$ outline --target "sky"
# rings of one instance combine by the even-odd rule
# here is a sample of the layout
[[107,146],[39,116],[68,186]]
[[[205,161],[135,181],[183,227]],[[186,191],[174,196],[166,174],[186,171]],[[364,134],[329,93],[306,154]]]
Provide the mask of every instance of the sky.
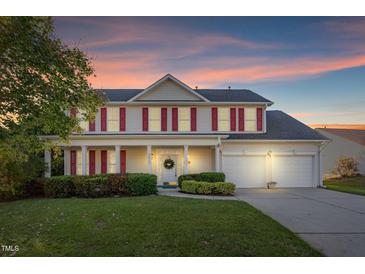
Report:
[[69,46],[76,46],[85,51],[92,61],[96,76],[89,78],[94,88],[145,88],[165,75],[169,73],[193,88],[225,88],[250,89],[274,102],[270,109],[278,109],[288,113],[307,124],[365,124],[365,17],[54,17],[55,35]]

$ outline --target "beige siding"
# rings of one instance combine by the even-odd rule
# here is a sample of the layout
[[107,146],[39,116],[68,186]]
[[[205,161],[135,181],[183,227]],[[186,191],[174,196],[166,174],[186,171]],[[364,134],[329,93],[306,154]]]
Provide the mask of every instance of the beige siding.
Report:
[[332,140],[323,150],[322,154],[323,164],[323,169],[324,175],[328,175],[332,174],[335,167],[338,159],[343,156],[355,158],[359,163],[358,167],[361,174],[365,174],[365,146],[364,146],[341,137],[323,130],[317,130],[322,134],[328,138]]
[[137,100],[172,100],[176,101],[183,100],[191,100],[200,101],[201,99],[187,90],[177,84],[173,81],[171,80],[167,80],[152,89],[145,94],[138,98]]
[[189,168],[189,173],[194,173],[207,172],[214,171],[214,149],[209,147],[190,147],[189,150],[188,157],[189,161],[188,170]]

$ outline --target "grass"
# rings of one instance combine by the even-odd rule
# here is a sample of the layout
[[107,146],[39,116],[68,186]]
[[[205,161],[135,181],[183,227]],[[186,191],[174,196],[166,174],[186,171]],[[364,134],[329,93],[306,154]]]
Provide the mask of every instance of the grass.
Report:
[[246,203],[237,201],[228,201],[188,199],[158,196],[142,197],[86,199],[39,199],[0,203],[0,245],[18,245],[20,250],[15,253],[0,251],[1,256],[320,256],[321,254],[315,250],[289,230]]
[[344,178],[336,179],[324,180],[324,185],[329,189],[344,192],[361,195],[365,195],[365,176],[355,176],[357,177]]

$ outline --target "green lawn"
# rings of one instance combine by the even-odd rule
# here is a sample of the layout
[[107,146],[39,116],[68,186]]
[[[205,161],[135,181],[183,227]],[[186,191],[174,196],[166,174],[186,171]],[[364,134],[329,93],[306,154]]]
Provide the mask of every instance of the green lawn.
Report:
[[365,176],[356,176],[358,177],[347,178],[324,180],[324,184],[328,189],[345,192],[355,194],[361,195],[365,195]]
[[19,245],[20,251],[14,254],[1,251],[3,256],[15,255],[20,256],[320,256],[321,254],[280,224],[260,212],[246,203],[237,201],[228,201],[188,199],[157,196],[140,197],[89,199],[43,199],[25,200],[6,203],[0,203],[0,245]]

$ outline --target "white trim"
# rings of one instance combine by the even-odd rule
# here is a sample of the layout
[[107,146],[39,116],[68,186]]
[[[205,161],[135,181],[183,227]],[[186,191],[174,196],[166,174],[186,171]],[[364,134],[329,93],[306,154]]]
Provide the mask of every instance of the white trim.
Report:
[[132,102],[134,101],[151,90],[152,89],[161,83],[169,79],[173,81],[177,84],[181,86],[188,91],[206,102],[209,102],[209,100],[203,96],[196,92],[188,86],[170,74],[167,74],[159,80],[154,83],[127,101],[128,102]]
[[249,143],[256,143],[254,142],[262,143],[262,142],[266,143],[270,142],[277,143],[294,143],[298,142],[311,143],[316,143],[321,142],[319,143],[324,143],[327,141],[325,140],[308,140],[294,139],[296,140],[291,139],[287,140],[285,139],[281,140],[269,139],[264,139],[260,140],[254,139],[232,139],[234,140],[227,139],[229,140],[224,140],[221,142],[226,143],[230,143],[230,142],[234,143],[238,142]]
[[129,101],[105,101],[104,104],[105,106],[110,105],[147,105],[145,104],[152,105],[171,105],[176,106],[177,104],[182,105],[190,105],[194,104],[199,105],[230,105],[228,106],[235,105],[249,105],[266,106],[270,106],[274,103],[273,102],[267,103],[269,102],[218,102],[208,101],[204,102],[198,101],[131,101],[127,100]]
[[249,152],[243,151],[241,152],[223,152],[222,155],[225,156],[264,156],[268,154],[265,152]]
[[[159,134],[151,135],[142,135],[144,134],[138,135],[111,135],[105,134],[107,135],[74,135],[70,136],[69,140],[83,140],[106,139],[165,139],[208,139],[206,138],[212,139],[216,139],[217,137],[226,138],[229,136],[227,135],[178,135],[180,134],[172,135],[163,135]],[[44,135],[46,136],[41,136],[41,140],[60,140],[59,136],[53,135]]]

